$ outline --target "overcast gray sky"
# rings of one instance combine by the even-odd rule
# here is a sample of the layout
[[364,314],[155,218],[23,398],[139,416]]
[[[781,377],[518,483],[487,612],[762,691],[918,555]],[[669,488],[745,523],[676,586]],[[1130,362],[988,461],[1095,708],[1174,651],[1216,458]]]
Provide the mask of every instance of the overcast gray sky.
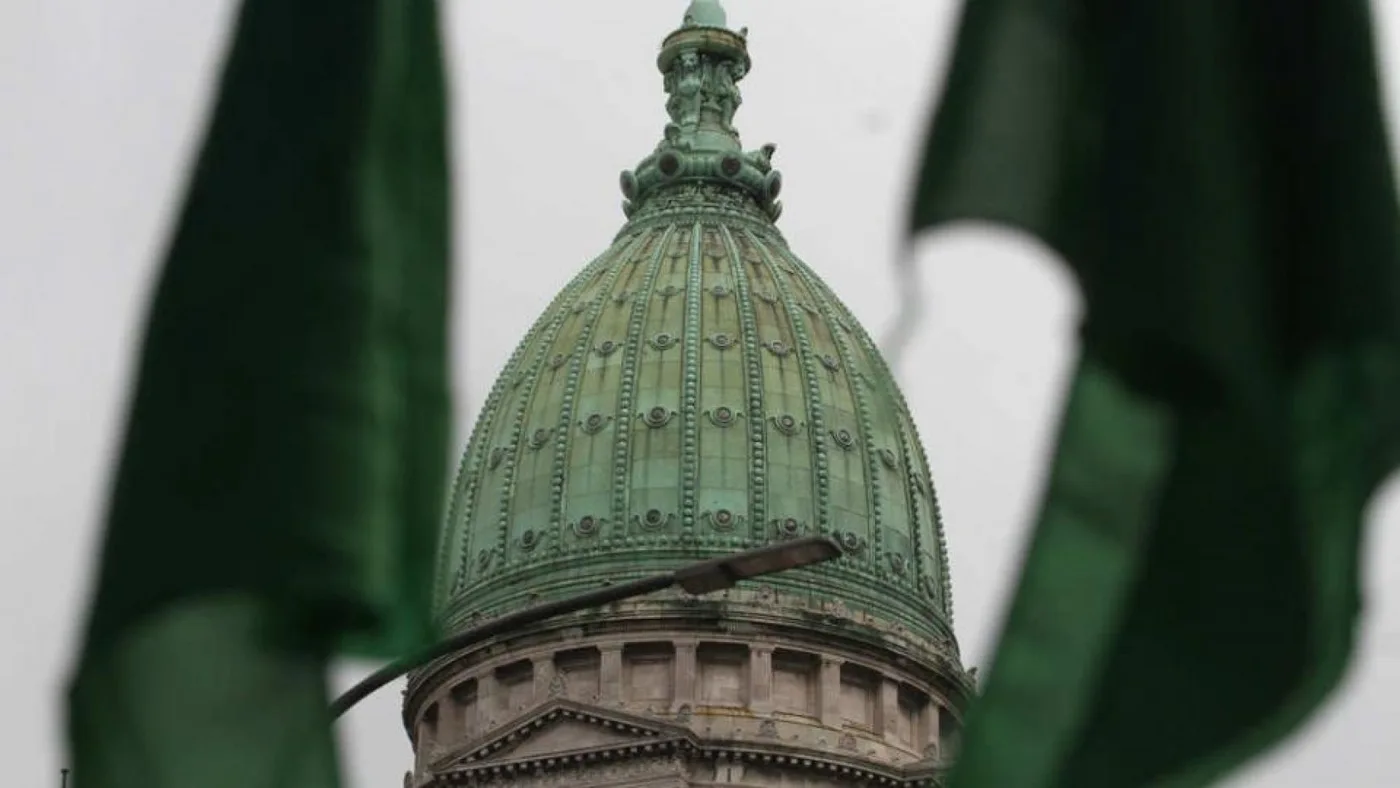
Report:
[[[0,748],[7,786],[53,786],[62,757],[60,697],[88,587],[88,570],[147,294],[220,59],[234,0],[8,0],[0,6],[0,360],[0,411],[7,416],[0,470],[7,524],[0,556]],[[454,336],[458,449],[488,387],[518,338],[572,274],[606,245],[623,221],[616,177],[654,147],[666,118],[654,56],[661,38],[678,24],[686,0],[456,0],[447,15],[457,116],[459,269]],[[918,248],[929,309],[899,373],[929,453],[948,526],[958,630],[967,664],[985,664],[1036,495],[1072,347],[1079,300],[1062,268],[1033,241],[999,231],[961,227],[925,239]],[[955,0],[726,0],[732,26],[748,26],[754,62],[736,121],[749,148],[773,140],[786,181],[781,227],[793,246],[878,336],[888,327],[896,299],[891,268],[915,144],[949,46]],[[1400,484],[1393,478],[1372,510],[1367,582],[1369,604],[1361,654],[1345,688],[1300,737],[1229,784],[1236,786],[1367,788],[1400,784],[1393,721],[1400,699]],[[352,787],[396,787],[411,759],[397,715],[399,692],[390,688],[356,709],[340,730]],[[1392,126],[1400,103],[1400,3],[1379,7]],[[342,687],[367,670],[358,664],[337,671]]]

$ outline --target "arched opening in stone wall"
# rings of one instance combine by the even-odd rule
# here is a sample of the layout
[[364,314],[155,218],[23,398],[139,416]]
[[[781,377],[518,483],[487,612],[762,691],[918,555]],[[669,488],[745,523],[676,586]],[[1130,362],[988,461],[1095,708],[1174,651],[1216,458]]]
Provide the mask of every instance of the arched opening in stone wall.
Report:
[[960,743],[961,735],[961,727],[959,722],[946,707],[940,706],[938,711],[939,719],[938,741],[939,745],[939,756],[941,760],[948,761],[956,758]]
[[697,659],[699,666],[699,699],[702,704],[708,706],[720,706],[743,707],[749,703],[749,652],[746,646],[736,644],[716,643],[701,643],[697,650]]
[[774,651],[772,660],[773,680],[773,705],[776,712],[815,718],[820,716],[818,689],[819,661],[815,654],[779,649]]
[[533,663],[526,658],[497,668],[495,672],[496,691],[495,708],[502,713],[498,718],[503,721],[523,712],[530,706],[533,700]]
[[879,730],[879,705],[877,701],[881,678],[877,673],[864,667],[847,663],[841,666],[841,687],[840,706],[842,719],[845,724],[867,733],[874,733]]
[[555,677],[551,680],[550,691],[551,697],[565,697],[585,702],[598,701],[600,689],[601,654],[596,647],[585,647],[560,651],[554,657]]
[[922,742],[926,738],[924,712],[929,700],[925,694],[906,684],[899,684],[898,689],[897,710],[896,719],[892,721],[890,732],[896,744],[912,752],[921,752]]
[[476,679],[468,679],[452,687],[448,694],[449,702],[446,714],[449,724],[440,723],[441,738],[465,739],[477,734],[477,718],[479,714],[478,695],[478,683]]
[[628,706],[661,709],[668,707],[674,696],[674,665],[675,649],[671,642],[630,643],[623,648],[623,692]]
[[438,743],[438,729],[439,707],[436,702],[431,704],[425,709],[416,726],[414,741],[414,749],[419,768],[434,751]]

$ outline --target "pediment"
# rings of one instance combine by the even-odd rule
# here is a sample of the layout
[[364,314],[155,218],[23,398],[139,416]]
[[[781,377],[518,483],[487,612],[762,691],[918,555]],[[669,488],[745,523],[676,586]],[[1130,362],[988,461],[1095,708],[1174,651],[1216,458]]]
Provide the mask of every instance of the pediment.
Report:
[[528,761],[536,757],[566,755],[603,751],[689,737],[688,730],[642,717],[561,699],[547,704],[496,729],[462,749],[446,754],[434,764],[433,770],[438,771],[510,761]]

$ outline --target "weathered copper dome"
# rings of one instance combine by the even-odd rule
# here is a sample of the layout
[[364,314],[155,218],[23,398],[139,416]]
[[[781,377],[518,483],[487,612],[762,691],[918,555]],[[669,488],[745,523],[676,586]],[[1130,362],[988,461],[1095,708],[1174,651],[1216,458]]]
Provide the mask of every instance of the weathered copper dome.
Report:
[[686,562],[805,534],[830,534],[845,547],[845,556],[834,563],[764,579],[783,598],[906,631],[956,659],[949,577],[938,506],[923,449],[905,402],[870,336],[813,271],[795,256],[776,227],[782,178],[771,166],[772,145],[745,154],[731,123],[748,60],[745,35],[706,22],[723,16],[701,5],[663,45],[661,58],[671,118],[662,144],[621,180],[628,220],[612,245],[561,291],[516,349],[484,405],[461,465],[440,550],[439,607],[449,627],[462,628],[475,618],[675,567]]

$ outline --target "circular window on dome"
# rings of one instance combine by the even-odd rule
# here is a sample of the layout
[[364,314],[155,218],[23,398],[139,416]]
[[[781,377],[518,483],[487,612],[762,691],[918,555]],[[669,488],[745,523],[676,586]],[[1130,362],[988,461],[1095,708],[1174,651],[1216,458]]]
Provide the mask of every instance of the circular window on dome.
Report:
[[594,517],[590,515],[581,518],[574,524],[573,529],[578,536],[587,537],[595,535],[599,529],[599,521]]
[[665,350],[674,346],[677,342],[676,337],[666,332],[656,334],[650,341],[650,345],[657,350]]
[[791,435],[795,434],[799,426],[797,421],[791,414],[784,414],[772,417],[772,424],[781,432],[787,435]]
[[737,175],[741,169],[741,162],[737,156],[730,155],[724,157],[721,162],[721,170],[726,176],[733,177]]
[[851,433],[844,428],[831,431],[833,440],[838,447],[844,450],[849,450],[854,447],[855,441]]
[[606,340],[596,346],[595,350],[599,355],[605,357],[613,353],[617,348],[617,344],[611,340]]
[[727,288],[723,285],[717,285],[712,286],[710,293],[717,298],[722,298],[727,296],[729,292]]
[[672,412],[661,406],[654,406],[643,414],[643,419],[647,426],[655,428],[663,427],[668,423],[672,416]]
[[667,152],[661,156],[658,162],[658,168],[663,175],[669,177],[673,177],[679,172],[680,166],[680,162],[679,158],[675,153]]
[[542,428],[534,431],[529,442],[530,448],[537,450],[541,448],[547,443],[551,431],[547,429]]
[[854,531],[847,531],[842,534],[840,538],[840,543],[845,550],[852,553],[861,551],[863,545],[863,541]]
[[538,537],[535,531],[531,530],[526,530],[521,536],[520,541],[521,547],[526,550],[532,550],[538,545]]
[[731,407],[725,406],[720,406],[709,412],[710,421],[717,426],[724,427],[732,426],[737,416]]
[[793,536],[798,534],[801,529],[800,523],[794,518],[783,518],[777,521],[778,530],[782,536]]
[[782,341],[777,339],[764,343],[764,346],[772,353],[780,358],[785,357],[790,353],[790,348]]
[[905,574],[907,567],[907,562],[905,557],[900,554],[890,554],[889,561],[892,569],[896,574],[901,575]]
[[840,369],[839,361],[834,357],[828,354],[821,357],[821,363],[829,370],[834,372]]
[[735,523],[735,516],[729,509],[720,509],[714,513],[712,520],[716,530],[723,531],[731,531]]
[[595,434],[603,429],[607,422],[607,418],[601,414],[595,413],[589,415],[581,424],[583,431],[588,434]]
[[725,350],[733,347],[735,343],[735,339],[727,333],[721,332],[711,336],[709,341],[716,349]]
[[667,523],[670,518],[660,510],[655,508],[647,510],[641,517],[640,522],[641,526],[647,530],[657,530],[663,528]]

